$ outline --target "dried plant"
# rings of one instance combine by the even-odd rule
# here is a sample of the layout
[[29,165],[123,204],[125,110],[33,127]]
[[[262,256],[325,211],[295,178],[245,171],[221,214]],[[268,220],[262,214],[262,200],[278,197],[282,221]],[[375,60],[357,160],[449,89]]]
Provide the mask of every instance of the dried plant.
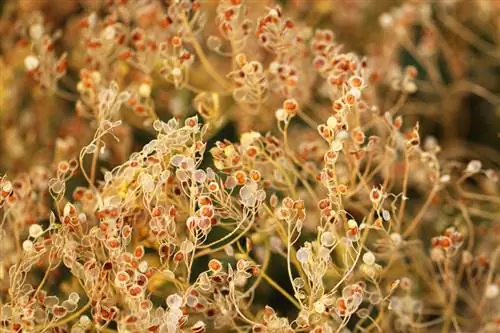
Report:
[[498,147],[498,122],[491,107],[499,106],[497,70],[500,57],[500,7],[496,1],[362,1],[287,1],[280,6],[270,1],[230,0],[138,0],[76,1],[20,0],[1,3],[0,106],[1,141],[0,154],[0,332],[160,332],[315,332],[500,332],[500,202],[497,169],[500,162],[498,150],[465,141],[474,120],[467,120],[466,102],[475,96],[487,111],[484,131]]

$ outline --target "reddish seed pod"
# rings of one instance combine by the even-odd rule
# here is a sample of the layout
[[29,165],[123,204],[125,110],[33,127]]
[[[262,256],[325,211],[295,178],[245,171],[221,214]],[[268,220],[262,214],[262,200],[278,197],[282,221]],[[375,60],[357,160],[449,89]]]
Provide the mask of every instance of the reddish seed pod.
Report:
[[302,200],[298,200],[293,203],[293,208],[297,210],[299,210],[304,209],[305,205],[304,207],[304,201]]
[[171,43],[174,47],[178,47],[182,45],[182,38],[178,36],[174,36],[173,38],[172,36]]
[[418,74],[418,69],[417,71],[416,67],[412,66],[408,66],[406,69],[406,71],[407,75],[411,78],[416,78]]
[[160,22],[160,26],[163,28],[168,28],[173,22],[171,18],[167,16],[165,16]]
[[123,60],[127,60],[132,57],[132,52],[129,50],[123,50],[125,51],[121,51],[118,56],[119,58],[119,59]]
[[214,213],[213,207],[208,205],[206,205],[201,208],[200,212],[202,216],[210,218],[213,217]]
[[257,169],[256,171],[255,169],[250,171],[250,177],[253,181],[257,182],[261,180],[261,174]]
[[209,262],[208,266],[211,271],[215,272],[219,272],[222,268],[222,264],[219,260],[215,259],[211,259]]
[[159,248],[159,252],[160,256],[164,257],[168,257],[170,253],[170,249],[168,245],[166,244],[161,244]]
[[212,200],[207,196],[200,196],[198,199],[198,204],[201,206],[210,205],[212,204]]
[[161,214],[161,209],[157,207],[155,207],[152,211],[152,216],[155,217],[159,217]]
[[170,217],[175,218],[177,213],[177,209],[173,206],[172,205],[169,209],[169,213],[168,211]]
[[439,246],[445,249],[449,248],[450,247],[452,243],[450,238],[445,236],[443,236],[439,238]]
[[145,252],[144,246],[140,245],[142,246],[137,246],[134,251],[134,255],[137,259],[141,259],[144,256]]
[[351,106],[355,104],[356,102],[356,98],[353,94],[349,93],[345,96],[345,100],[346,104]]
[[317,205],[320,210],[323,210],[329,207],[330,207],[330,203],[328,199],[323,199],[319,201]]
[[176,262],[180,262],[180,261],[184,260],[184,255],[183,253],[179,251],[180,252],[178,252],[174,255],[174,259]]
[[284,111],[290,115],[294,115],[298,112],[299,106],[298,102],[294,99],[288,99],[283,102],[283,109],[286,110]]

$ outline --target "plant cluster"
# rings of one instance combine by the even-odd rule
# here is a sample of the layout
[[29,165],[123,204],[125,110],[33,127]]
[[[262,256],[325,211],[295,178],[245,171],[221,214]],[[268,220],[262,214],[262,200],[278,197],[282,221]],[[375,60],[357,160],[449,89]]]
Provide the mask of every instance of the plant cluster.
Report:
[[[41,7],[42,1],[10,1],[2,5],[0,71],[1,171],[0,192],[0,332],[99,332],[144,333],[208,332],[329,333],[352,332],[500,332],[500,263],[498,153],[478,148],[472,156],[466,144],[453,146],[461,132],[454,127],[461,101],[473,93],[495,106],[500,100],[483,81],[482,70],[500,59],[497,45],[500,7],[492,1],[411,1],[387,4],[382,10],[370,1],[290,1],[283,4],[245,0],[123,0],[71,1],[57,10]],[[340,32],[355,30],[376,19],[378,35],[369,35],[377,43],[353,53],[357,41],[342,43],[334,31],[305,15],[308,5],[313,13],[326,18]],[[484,18],[494,28],[479,35],[465,25]],[[442,149],[428,122],[437,119],[446,147]],[[465,57],[476,53],[487,59],[477,65]],[[282,296],[282,305],[267,297],[266,293]]]

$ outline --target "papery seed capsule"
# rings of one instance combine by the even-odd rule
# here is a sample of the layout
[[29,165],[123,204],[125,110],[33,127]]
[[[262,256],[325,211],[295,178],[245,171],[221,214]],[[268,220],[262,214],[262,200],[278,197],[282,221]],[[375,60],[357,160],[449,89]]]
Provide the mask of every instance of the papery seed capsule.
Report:
[[352,87],[357,88],[361,88],[363,86],[364,82],[362,78],[358,76],[354,76],[349,79],[349,83]]
[[25,240],[22,244],[23,250],[27,252],[31,250],[33,247],[33,242],[29,240]]
[[416,78],[418,74],[418,71],[416,67],[414,66],[410,66],[406,67],[406,73],[409,77],[414,78]]
[[318,203],[317,205],[320,210],[327,209],[325,208],[330,207],[330,203],[328,199],[321,199]]
[[204,322],[200,321],[197,321],[191,328],[191,332],[196,333],[201,333],[205,332],[206,324]]
[[137,246],[134,251],[134,256],[139,259],[143,257],[145,253],[145,251],[144,246],[140,245],[142,246]]
[[174,259],[176,262],[180,262],[180,261],[184,260],[184,254],[182,252],[178,252],[174,255]]
[[365,254],[364,252],[362,259],[365,264],[370,266],[374,264],[375,262],[375,257],[373,253],[371,252],[366,252]]
[[215,259],[211,259],[209,262],[208,266],[211,271],[215,272],[219,272],[222,268],[222,264],[219,260]]
[[212,204],[212,200],[207,196],[200,196],[198,199],[198,204],[201,206],[210,205]]
[[299,106],[298,102],[294,99],[288,99],[283,102],[283,108],[287,114],[291,115],[295,115],[298,112]]
[[234,175],[239,185],[244,185],[246,181],[247,178],[245,172],[238,170]]
[[120,245],[120,241],[119,243],[118,239],[114,238],[110,238],[106,243],[110,249],[117,249]]
[[65,316],[67,312],[67,310],[62,306],[56,305],[58,306],[53,307],[52,309],[52,313],[53,313],[55,317],[60,318]]
[[250,176],[253,181],[257,182],[261,180],[261,173],[257,170],[251,170],[250,172]]
[[216,192],[219,188],[218,184],[215,182],[211,182],[208,186],[209,191],[214,192]]
[[451,245],[451,240],[450,238],[445,236],[441,236],[439,239],[439,246],[445,249],[449,248]]

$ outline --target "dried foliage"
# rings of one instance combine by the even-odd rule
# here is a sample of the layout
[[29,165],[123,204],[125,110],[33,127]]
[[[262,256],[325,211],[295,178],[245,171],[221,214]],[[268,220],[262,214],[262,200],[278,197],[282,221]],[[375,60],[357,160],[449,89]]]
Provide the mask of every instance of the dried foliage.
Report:
[[[76,1],[20,0],[1,3],[0,39],[0,134],[0,332],[159,332],[289,332],[500,332],[500,202],[497,169],[500,164],[497,150],[464,142],[469,123],[462,107],[471,96],[477,96],[490,108],[499,104],[497,70],[500,57],[500,5],[495,1],[438,0],[402,1],[289,1],[280,5],[269,1],[233,0],[136,0]],[[493,141],[498,145],[498,122],[489,110],[485,132],[495,132]],[[279,303],[265,294],[280,295]]]

